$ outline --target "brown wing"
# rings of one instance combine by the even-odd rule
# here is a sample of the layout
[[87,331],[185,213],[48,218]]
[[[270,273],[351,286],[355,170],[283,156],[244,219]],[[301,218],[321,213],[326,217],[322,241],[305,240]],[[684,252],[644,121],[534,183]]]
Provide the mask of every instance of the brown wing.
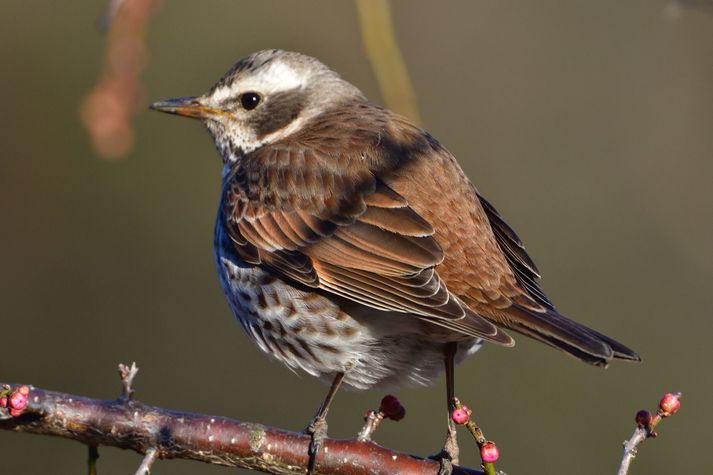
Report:
[[444,258],[442,249],[435,239],[433,227],[410,207],[408,202],[384,183],[375,172],[373,162],[375,155],[383,152],[383,137],[365,121],[364,128],[350,134],[330,135],[331,127],[321,129],[318,122],[310,131],[319,135],[319,141],[313,140],[313,135],[297,137],[289,141],[266,146],[244,157],[231,175],[226,178],[224,193],[226,227],[239,255],[252,264],[265,266],[293,283],[319,289],[379,310],[415,315],[459,332],[508,344],[513,340],[489,321],[475,314],[448,290],[435,268]]
[[512,329],[560,349],[582,360],[593,364],[604,365],[612,358],[638,360],[636,353],[620,343],[559,314],[538,284],[539,273],[516,234],[505,222],[490,203],[480,197],[451,154],[427,134],[404,119],[394,116],[385,135],[402,147],[395,146],[384,139],[384,147],[390,151],[390,156],[408,157],[383,175],[386,183],[408,201],[411,207],[436,228],[435,237],[444,250],[445,261],[435,268],[450,290],[465,302],[472,311],[502,327]]
[[503,219],[490,202],[485,199],[482,195],[478,194],[479,200],[488,218],[495,237],[517,279],[518,283],[525,289],[532,298],[545,307],[554,309],[554,305],[541,288],[538,281],[540,277],[538,269],[528,254],[522,242],[515,232]]

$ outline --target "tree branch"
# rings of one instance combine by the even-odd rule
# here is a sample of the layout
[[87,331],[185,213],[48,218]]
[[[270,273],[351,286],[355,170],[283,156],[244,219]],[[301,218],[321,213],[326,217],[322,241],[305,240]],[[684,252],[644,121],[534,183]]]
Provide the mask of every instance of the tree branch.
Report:
[[[0,429],[68,438],[92,446],[109,446],[132,450],[145,456],[141,467],[149,468],[155,459],[183,458],[219,465],[250,469],[277,474],[303,474],[306,470],[309,439],[307,435],[221,417],[178,412],[148,405],[123,397],[110,401],[94,399],[30,387],[26,408],[21,415],[0,420]],[[439,467],[438,462],[413,456],[382,447],[369,441],[327,439],[317,462],[317,473],[355,475],[381,473],[435,474]],[[482,474],[481,471],[455,467],[453,474]]]
[[654,438],[658,436],[655,430],[662,420],[671,416],[677,412],[681,405],[681,392],[676,393],[667,393],[661,399],[655,416],[646,410],[641,410],[637,412],[635,419],[637,426],[632,435],[628,440],[624,441],[624,449],[622,458],[617,475],[627,475],[633,461],[637,454],[638,446],[649,438]]

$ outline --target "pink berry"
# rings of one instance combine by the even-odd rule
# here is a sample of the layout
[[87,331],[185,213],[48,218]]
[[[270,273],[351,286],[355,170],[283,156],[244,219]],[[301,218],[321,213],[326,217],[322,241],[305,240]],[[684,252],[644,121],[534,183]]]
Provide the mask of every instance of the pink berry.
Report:
[[454,410],[453,411],[451,416],[453,421],[457,424],[462,425],[468,422],[470,416],[469,412],[466,407],[462,407]]
[[11,409],[21,410],[20,411],[24,410],[27,405],[27,396],[15,390],[9,397],[9,405]]
[[23,409],[19,409],[11,408],[9,411],[10,415],[14,417],[17,417],[21,415],[23,411]]
[[384,417],[391,419],[395,421],[399,421],[405,417],[406,411],[404,407],[400,402],[397,397],[391,395],[387,395],[382,399],[379,411],[383,413]]
[[659,409],[662,416],[665,417],[672,415],[677,412],[681,405],[680,398],[680,394],[666,393],[660,401],[659,405]]
[[7,407],[8,401],[8,400],[7,396],[3,396],[1,397],[0,398],[0,407],[4,407],[3,408]]
[[499,451],[497,447],[494,442],[487,441],[483,444],[480,451],[483,462],[488,463],[493,463],[497,461],[499,457]]
[[25,385],[21,386],[16,390],[19,392],[19,393],[25,396],[28,396],[30,392],[29,387]]

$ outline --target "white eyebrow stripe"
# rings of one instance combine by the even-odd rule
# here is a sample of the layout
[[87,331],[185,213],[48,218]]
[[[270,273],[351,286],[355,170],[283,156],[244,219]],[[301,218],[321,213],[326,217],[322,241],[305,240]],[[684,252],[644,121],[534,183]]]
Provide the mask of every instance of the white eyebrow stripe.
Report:
[[231,85],[222,86],[213,91],[210,97],[210,101],[215,107],[225,100],[233,97],[240,93],[253,91],[264,94],[272,94],[283,91],[305,87],[308,79],[305,74],[300,74],[291,67],[282,62],[272,62],[259,72],[241,78]]

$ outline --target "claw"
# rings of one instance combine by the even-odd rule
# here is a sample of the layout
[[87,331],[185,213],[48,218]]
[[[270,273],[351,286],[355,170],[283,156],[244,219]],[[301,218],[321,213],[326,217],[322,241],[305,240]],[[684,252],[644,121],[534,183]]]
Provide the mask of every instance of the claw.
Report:
[[457,439],[457,432],[455,423],[449,419],[448,424],[448,429],[443,451],[445,452],[453,463],[457,465],[459,461],[459,447]]
[[453,470],[453,462],[449,459],[445,457],[443,457],[439,459],[440,464],[439,469],[437,475],[451,475]]
[[443,449],[439,453],[434,455],[429,458],[439,461],[440,467],[437,475],[450,475],[453,470],[453,466],[458,464],[459,460],[459,448],[457,440],[456,424],[449,418],[446,438]]
[[313,475],[315,471],[317,455],[321,452],[324,442],[327,437],[328,426],[325,418],[317,416],[304,431],[312,437],[309,445],[308,454],[309,459],[307,475]]

